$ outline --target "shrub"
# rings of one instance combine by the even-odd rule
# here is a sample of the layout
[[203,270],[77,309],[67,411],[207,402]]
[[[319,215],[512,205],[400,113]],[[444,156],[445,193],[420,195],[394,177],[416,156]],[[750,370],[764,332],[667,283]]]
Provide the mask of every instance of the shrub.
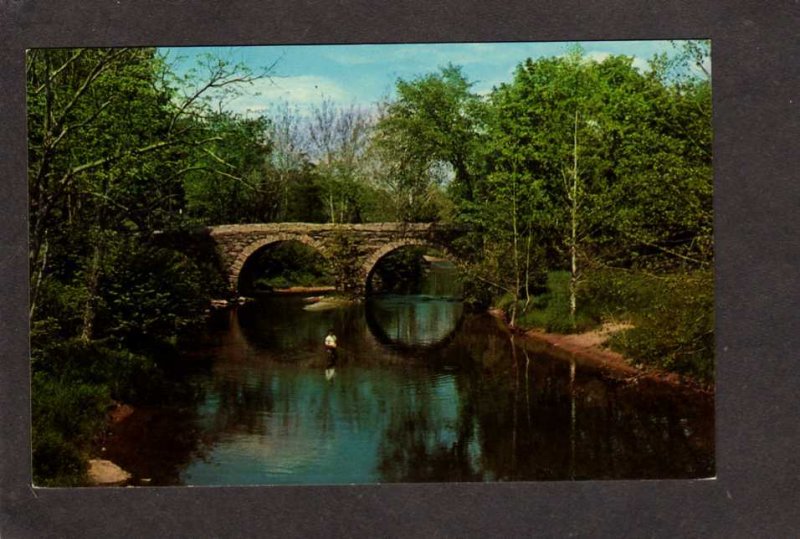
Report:
[[423,257],[426,249],[417,247],[409,247],[396,250],[386,255],[377,263],[372,276],[372,284],[375,291],[386,292],[413,293],[419,291],[425,272]]
[[188,257],[174,250],[161,247],[130,245],[128,254],[104,276],[101,286],[96,329],[97,335],[110,335],[130,341],[145,337],[157,339],[172,339],[182,331],[191,327],[201,320],[209,298],[202,273]]
[[627,270],[603,270],[588,274],[583,290],[586,311],[598,318],[624,318],[632,324],[633,328],[615,334],[610,341],[611,346],[636,362],[691,376],[701,381],[710,382],[714,375],[714,323],[713,272],[699,271],[655,275]]
[[48,348],[39,351],[33,362],[34,372],[66,384],[84,384],[101,386],[108,391],[111,398],[133,403],[145,400],[161,386],[161,373],[152,359],[143,355],[136,354],[124,348],[118,349],[110,347],[114,342],[104,343],[96,341],[84,342],[78,339],[71,339],[51,344]]
[[37,371],[32,378],[32,426],[33,472],[35,485],[46,485],[73,486],[85,483],[84,455],[95,434],[103,427],[106,410],[111,401],[107,386],[81,383]]
[[84,461],[94,437],[104,428],[107,410],[114,400],[135,404],[160,400],[174,392],[152,358],[133,353],[125,348],[117,349],[97,341],[85,342],[78,339],[71,339],[36,350],[32,364],[32,443],[36,484],[67,486],[81,484],[85,481]]
[[[584,331],[596,324],[598,320],[587,310],[582,308],[583,303],[579,298],[578,307],[574,323],[570,314],[569,294],[570,273],[565,271],[552,271],[547,274],[544,290],[540,293],[534,295],[533,300],[527,311],[518,317],[518,325],[522,327],[537,327],[549,332],[564,333],[570,333],[578,331]],[[520,304],[520,309],[524,306]]]
[[617,334],[611,340],[612,347],[642,363],[693,377],[701,381],[710,382],[714,377],[714,320],[713,275],[709,272],[673,275],[651,285],[648,295],[650,303],[645,306],[639,305],[629,312],[634,328]]
[[462,273],[460,277],[462,285],[462,295],[465,306],[470,309],[477,310],[483,310],[489,307],[492,303],[494,290],[483,282],[468,273]]

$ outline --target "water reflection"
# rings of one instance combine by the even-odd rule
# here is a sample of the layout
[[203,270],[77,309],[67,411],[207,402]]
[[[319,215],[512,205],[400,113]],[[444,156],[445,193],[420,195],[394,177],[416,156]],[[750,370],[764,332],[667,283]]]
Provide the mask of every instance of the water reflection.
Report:
[[425,348],[441,348],[447,346],[456,335],[463,316],[463,305],[460,301],[448,298],[441,298],[419,295],[389,295],[368,299],[365,306],[365,315],[367,326],[374,337],[381,343],[391,347],[402,349]]
[[[384,482],[696,477],[713,475],[713,400],[661,386],[643,387],[605,378],[587,366],[546,356],[516,341],[488,315],[465,313],[459,303],[420,297],[384,297],[342,310],[308,312],[298,298],[269,298],[220,316],[203,351],[214,359],[212,368],[191,374],[203,394],[202,403],[182,420],[161,419],[159,425],[170,434],[161,436],[154,432],[136,441],[143,454],[155,454],[147,445],[168,437],[201,439],[203,449],[177,459],[175,469],[158,471],[150,465],[146,473],[162,474],[162,480],[198,485],[301,483],[310,484]],[[335,367],[327,366],[323,340],[329,327],[338,335],[339,357]],[[136,462],[126,463],[136,473]]]

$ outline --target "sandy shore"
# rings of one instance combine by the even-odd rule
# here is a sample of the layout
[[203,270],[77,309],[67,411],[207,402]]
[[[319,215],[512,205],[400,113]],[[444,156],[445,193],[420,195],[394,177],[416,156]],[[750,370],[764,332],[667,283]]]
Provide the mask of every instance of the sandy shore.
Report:
[[[713,388],[701,384],[690,378],[683,377],[678,374],[640,366],[636,366],[636,362],[606,347],[607,340],[616,332],[630,328],[630,325],[621,323],[605,323],[599,328],[588,332],[573,334],[548,333],[540,329],[521,330],[508,328],[513,332],[524,339],[527,345],[553,356],[568,360],[574,360],[581,364],[596,368],[613,377],[636,383],[642,380],[669,384],[713,395]],[[498,310],[491,310],[489,313],[505,322],[504,312]]]
[[605,344],[614,333],[631,327],[630,325],[617,323],[605,323],[599,329],[577,334],[565,334],[549,333],[535,329],[526,331],[522,334],[527,338],[539,341],[573,354],[580,356],[586,361],[598,364],[626,375],[634,375],[640,372],[621,354],[606,347]]

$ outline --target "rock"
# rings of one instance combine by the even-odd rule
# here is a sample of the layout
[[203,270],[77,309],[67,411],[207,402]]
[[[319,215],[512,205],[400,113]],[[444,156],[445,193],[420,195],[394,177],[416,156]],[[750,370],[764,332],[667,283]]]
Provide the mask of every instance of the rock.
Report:
[[127,404],[118,404],[109,414],[110,420],[112,424],[116,424],[122,421],[131,415],[134,411],[133,407]]
[[131,474],[110,461],[103,459],[90,459],[88,473],[91,483],[98,485],[119,485],[127,481],[131,478]]
[[211,302],[211,307],[214,308],[224,308],[228,306],[229,306],[229,302],[227,300],[221,299],[212,299]]
[[505,312],[501,309],[496,308],[492,308],[487,310],[488,314],[500,320],[504,320],[505,318]]

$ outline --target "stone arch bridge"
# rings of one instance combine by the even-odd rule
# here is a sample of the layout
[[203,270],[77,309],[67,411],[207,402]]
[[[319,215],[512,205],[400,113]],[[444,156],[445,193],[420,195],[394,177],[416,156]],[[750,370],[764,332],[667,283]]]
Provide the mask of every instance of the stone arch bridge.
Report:
[[364,294],[371,273],[380,259],[394,250],[405,246],[422,245],[440,249],[450,257],[456,259],[451,250],[452,241],[464,231],[454,226],[431,223],[384,223],[350,224],[267,223],[263,224],[239,224],[208,227],[207,232],[212,239],[232,291],[238,293],[240,273],[246,262],[261,249],[280,242],[296,241],[314,248],[327,260],[334,262],[333,258],[341,255],[341,246],[345,241],[349,246],[347,264],[354,276],[349,282],[339,283],[339,288],[359,294]]

